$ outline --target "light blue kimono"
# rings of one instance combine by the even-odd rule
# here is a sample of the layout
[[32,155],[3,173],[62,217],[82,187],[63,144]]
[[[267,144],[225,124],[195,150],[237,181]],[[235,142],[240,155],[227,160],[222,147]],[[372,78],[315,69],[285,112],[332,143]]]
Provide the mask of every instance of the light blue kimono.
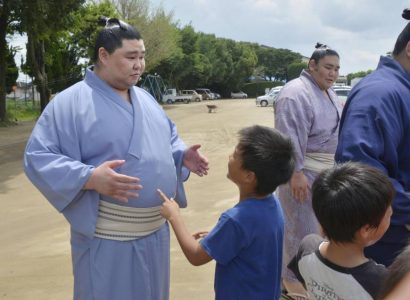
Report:
[[[169,230],[167,222],[156,232],[141,239],[125,242],[94,238],[94,234],[100,195],[96,192],[82,190],[95,167],[106,161],[122,159],[126,160],[125,164],[115,171],[140,178],[143,189],[139,191],[139,198],[130,199],[126,206],[139,207],[150,207],[163,204],[155,189],[159,188],[170,197],[174,196],[181,207],[186,207],[186,200],[182,182],[189,173],[182,167],[183,155],[186,146],[178,137],[175,126],[156,102],[145,90],[135,87],[130,89],[132,105],[124,100],[104,81],[94,74],[91,70],[87,70],[84,80],[58,94],[48,105],[39,119],[28,142],[24,160],[25,171],[28,177],[56,209],[63,214],[70,224],[74,282],[74,299],[123,299],[169,299]],[[118,204],[122,204],[111,198],[101,196],[104,200]]]

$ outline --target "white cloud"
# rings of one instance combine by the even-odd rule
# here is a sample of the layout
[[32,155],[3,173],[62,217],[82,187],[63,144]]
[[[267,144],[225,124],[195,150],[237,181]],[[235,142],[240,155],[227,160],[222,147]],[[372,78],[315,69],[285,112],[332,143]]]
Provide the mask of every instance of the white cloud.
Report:
[[[326,0],[220,0],[174,0],[161,2],[166,11],[173,11],[176,20],[180,20],[180,25],[185,25],[191,22],[195,30],[213,34],[220,37],[243,41],[255,42],[278,48],[287,48],[309,57],[313,51],[315,43],[319,41],[328,45],[338,51],[341,57],[341,70],[343,74],[376,68],[379,56],[393,49],[396,38],[406,24],[405,20],[400,17],[403,9],[409,6],[408,1],[400,0]],[[158,5],[161,0],[152,0],[153,5]]]
[[[218,0],[151,0],[151,4],[155,7],[161,4],[167,12],[173,11],[175,20],[179,20],[181,26],[191,23],[195,30],[234,40],[254,42],[278,48],[286,48],[309,57],[313,51],[316,42],[321,42],[330,46],[340,54],[341,60],[341,74],[343,74],[376,68],[379,56],[385,54],[393,49],[396,38],[406,24],[405,20],[401,18],[401,13],[410,3],[403,0],[325,0]],[[25,56],[25,37],[14,36],[14,43],[20,45],[22,49],[16,60],[19,66],[21,55]]]

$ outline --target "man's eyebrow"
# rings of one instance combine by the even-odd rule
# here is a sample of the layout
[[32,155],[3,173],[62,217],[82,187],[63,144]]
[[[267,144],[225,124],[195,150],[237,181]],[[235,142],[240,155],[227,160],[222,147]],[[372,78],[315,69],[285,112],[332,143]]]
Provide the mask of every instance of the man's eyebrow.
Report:
[[135,50],[127,51],[126,54],[145,54],[145,49],[143,50]]
[[334,67],[341,67],[339,65],[328,63],[326,63],[325,66]]

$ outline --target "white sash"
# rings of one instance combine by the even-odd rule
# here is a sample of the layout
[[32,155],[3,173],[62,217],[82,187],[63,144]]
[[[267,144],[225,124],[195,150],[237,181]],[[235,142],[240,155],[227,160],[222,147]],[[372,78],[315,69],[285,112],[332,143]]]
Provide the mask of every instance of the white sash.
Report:
[[143,208],[127,207],[100,200],[96,228],[94,236],[99,238],[122,241],[126,241],[138,239],[148,235],[158,230],[166,221],[160,214],[160,210],[161,206],[149,208]]
[[305,154],[304,169],[318,173],[326,169],[331,168],[334,166],[334,154],[328,153],[307,153]]

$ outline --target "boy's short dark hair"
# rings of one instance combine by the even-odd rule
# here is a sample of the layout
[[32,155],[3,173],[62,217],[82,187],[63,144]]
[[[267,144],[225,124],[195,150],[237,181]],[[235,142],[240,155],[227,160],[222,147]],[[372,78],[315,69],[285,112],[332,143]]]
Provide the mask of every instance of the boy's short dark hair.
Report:
[[239,150],[242,162],[242,168],[254,172],[257,180],[255,191],[258,195],[266,195],[273,192],[278,186],[289,181],[294,169],[295,164],[294,151],[293,145],[290,139],[286,137],[276,130],[268,127],[257,125],[245,128],[239,131],[239,141],[237,149]]
[[353,242],[355,234],[359,229],[365,225],[369,225],[374,228],[378,227],[394,197],[395,191],[392,184],[387,176],[377,169],[360,163],[348,162],[349,163],[340,164],[319,174],[312,186],[312,204],[314,212],[328,239],[337,242]]
[[107,52],[111,54],[117,49],[122,47],[122,42],[124,39],[129,40],[138,40],[142,39],[141,34],[132,26],[116,18],[112,18],[100,17],[99,22],[102,25],[106,25],[98,33],[95,42],[94,48],[93,59],[94,63],[98,63],[98,51],[102,46]]

